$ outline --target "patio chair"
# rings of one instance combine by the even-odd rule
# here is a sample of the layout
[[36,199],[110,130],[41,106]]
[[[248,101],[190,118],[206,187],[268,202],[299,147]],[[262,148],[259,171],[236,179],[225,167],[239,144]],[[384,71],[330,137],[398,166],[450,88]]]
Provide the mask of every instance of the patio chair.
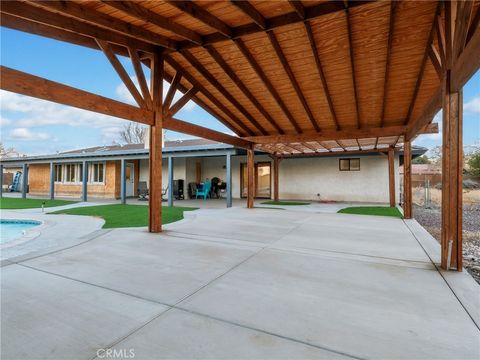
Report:
[[138,183],[137,192],[139,199],[137,200],[141,201],[145,201],[149,200],[147,198],[149,194],[148,186],[146,181],[139,181]]
[[204,185],[200,187],[202,188],[197,188],[196,194],[196,198],[197,200],[199,196],[204,198],[205,199],[210,196],[211,184],[210,180],[207,179],[203,184]]

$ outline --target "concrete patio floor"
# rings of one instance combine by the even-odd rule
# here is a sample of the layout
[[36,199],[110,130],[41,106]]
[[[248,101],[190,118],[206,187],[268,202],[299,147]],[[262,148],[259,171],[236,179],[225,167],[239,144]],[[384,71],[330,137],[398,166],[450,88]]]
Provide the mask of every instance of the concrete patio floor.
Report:
[[322,213],[312,211],[232,208],[228,209],[204,209],[188,213],[183,221],[167,225],[163,234],[149,234],[143,229],[120,229],[107,231],[68,249],[2,266],[1,327],[1,359],[33,358],[68,359],[105,358],[102,349],[113,349],[127,357],[132,351],[137,359],[195,358],[330,359],[478,359],[480,355],[480,333],[479,328],[480,288],[467,273],[440,273],[434,264],[438,259],[438,243],[413,220],[405,221],[395,218]]

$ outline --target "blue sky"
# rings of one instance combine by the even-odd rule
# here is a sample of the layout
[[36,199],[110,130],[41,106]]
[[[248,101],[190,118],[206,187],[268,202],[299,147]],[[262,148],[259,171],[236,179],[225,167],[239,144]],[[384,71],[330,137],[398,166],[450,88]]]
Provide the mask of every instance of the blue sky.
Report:
[[[1,113],[0,121],[1,127],[1,140],[6,147],[14,147],[21,154],[43,154],[90,146],[109,144],[118,139],[118,133],[125,122],[114,118],[2,91],[0,95]],[[4,28],[0,28],[0,63],[6,66],[95,93],[125,102],[132,102],[131,98],[102,52]],[[464,86],[464,145],[480,145],[480,71]],[[177,114],[178,118],[221,131],[229,132],[229,130],[194,103],[190,102]],[[419,136],[414,144],[431,147],[439,145],[441,141],[441,134]],[[121,59],[129,74],[134,74],[129,59]],[[166,138],[173,139],[186,136],[169,131]],[[437,114],[436,119],[441,121],[441,114]]]

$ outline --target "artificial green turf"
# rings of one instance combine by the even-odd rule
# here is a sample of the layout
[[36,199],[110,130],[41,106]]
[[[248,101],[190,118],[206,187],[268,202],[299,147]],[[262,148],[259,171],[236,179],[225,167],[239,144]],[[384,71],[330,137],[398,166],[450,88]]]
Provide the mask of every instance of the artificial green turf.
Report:
[[271,200],[269,201],[265,201],[260,204],[265,205],[276,205],[280,206],[301,205],[308,205],[311,203],[307,202],[289,201],[275,201]]
[[395,207],[368,206],[370,207],[350,207],[339,210],[338,213],[365,215],[387,216],[394,217],[403,218],[401,212]]
[[20,209],[37,208],[41,208],[43,202],[45,207],[52,207],[72,204],[77,202],[75,201],[56,200],[36,199],[30,199],[2,197],[0,200],[0,209]]
[[[105,221],[103,228],[141,227],[148,225],[148,206],[137,205],[113,204],[111,205],[105,205],[85,207],[80,207],[53,212],[50,214],[57,214],[80,215],[93,216],[103,218]],[[183,219],[183,212],[193,210],[197,208],[183,207],[164,207],[162,209],[162,224],[168,224]]]

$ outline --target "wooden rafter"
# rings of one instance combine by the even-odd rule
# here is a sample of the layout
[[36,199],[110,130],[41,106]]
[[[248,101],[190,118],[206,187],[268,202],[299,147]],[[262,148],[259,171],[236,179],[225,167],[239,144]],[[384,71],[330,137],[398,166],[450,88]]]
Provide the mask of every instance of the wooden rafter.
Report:
[[255,143],[284,143],[295,142],[318,141],[332,141],[338,139],[345,139],[368,138],[382,137],[403,135],[407,130],[407,126],[388,126],[390,127],[385,127],[354,129],[335,131],[311,132],[305,132],[300,134],[275,135],[246,137],[244,138]]
[[198,92],[198,88],[194,87],[190,89],[179,99],[169,108],[168,112],[168,116],[171,117],[175,115],[183,106],[185,106],[188,101]]
[[362,126],[360,118],[359,106],[357,90],[356,72],[355,67],[354,53],[352,36],[350,16],[349,13],[350,2],[345,1],[345,11],[347,31],[348,35],[349,49],[349,54],[350,64],[352,76],[352,83],[354,95],[354,100],[356,112],[357,126],[360,129]]
[[480,47],[480,27],[478,24],[465,48],[461,54],[458,58],[452,69],[452,91],[457,91],[462,88],[465,83],[471,78],[480,67],[480,56],[478,56],[478,50]]
[[182,76],[182,72],[178,71],[177,71],[171,83],[164,100],[164,112],[166,113],[165,109],[169,109],[175,94],[177,90],[183,75]]
[[107,42],[97,39],[96,41],[113,67],[132,96],[139,106],[139,107],[146,108],[146,103],[142,96],[135,85],[130,77],[112,50],[110,46]]
[[265,73],[261,68],[241,39],[237,39],[235,42],[238,48],[242,53],[263,83],[277,104],[278,104],[289,121],[295,129],[297,133],[302,133],[302,130],[296,121],[277,91],[268,78]]
[[447,65],[446,56],[446,52],[445,33],[441,15],[440,13],[435,15],[435,32],[436,34],[439,51],[440,56],[441,58],[442,70],[446,70],[445,69]]
[[272,31],[267,33],[267,34],[271,44],[276,54],[289,78],[292,85],[296,93],[298,98],[299,98],[306,113],[315,130],[320,132],[320,128],[316,121],[310,108],[296,79],[286,58],[276,37]]
[[162,35],[144,29],[138,26],[134,26],[128,23],[70,1],[47,1],[43,0],[39,1],[29,1],[30,4],[36,6],[65,15],[82,22],[87,22],[91,24],[100,26],[106,29],[111,30],[134,39],[140,39],[147,42],[172,49],[176,46],[175,42]]
[[[64,41],[73,44],[97,50],[99,50],[98,45],[94,38],[78,34],[29,20],[11,15],[3,12],[0,12],[0,22],[2,27],[4,27],[21,31],[28,33],[39,35],[60,41]],[[120,46],[115,44],[111,44],[112,49],[117,55],[129,56],[127,49],[123,46]]]
[[[303,20],[298,15],[297,11],[293,11],[289,13],[272,17],[266,19],[267,23],[267,27],[265,30],[260,28],[256,23],[253,23],[230,28],[228,26],[217,33],[210,34],[203,37],[203,45],[210,45],[221,41],[225,41],[225,37],[234,39],[238,39],[244,36],[261,32],[268,31],[284,26],[304,21],[309,21],[322,16],[342,11],[344,11],[344,7],[341,2],[333,1],[328,1],[323,3],[305,8],[305,15]],[[349,4],[349,8],[365,5],[370,3],[375,0],[368,0],[366,1],[354,1]],[[188,41],[180,43],[179,50],[190,48],[197,46]],[[172,6],[179,5],[180,1],[171,1]],[[199,20],[206,24],[209,20],[197,18]],[[186,1],[182,1],[181,3],[186,3]],[[179,6],[175,6],[182,10]]]
[[212,94],[194,77],[190,74],[179,64],[175,60],[170,57],[166,57],[166,62],[172,66],[177,72],[181,71],[186,79],[194,86],[198,88],[201,93],[219,109],[229,117],[231,121],[235,123],[235,125],[247,134],[252,135],[255,133],[248,127],[234,114],[219,100]]
[[[1,12],[25,19],[29,20],[63,30],[67,30],[71,32],[97,39],[124,46],[130,46],[137,49],[153,53],[157,50],[157,46],[153,44],[117,33],[102,27],[77,20],[71,17],[64,16],[27,3],[15,1],[2,2]],[[172,41],[167,39],[164,44],[157,44],[170,48],[175,48],[176,44]]]
[[175,0],[173,1],[166,1],[171,5],[175,7],[183,12],[200,21],[212,28],[216,30],[223,35],[230,38],[232,34],[232,30],[229,26],[206,10],[201,7],[190,1],[185,1]]
[[265,109],[242,81],[236,74],[234,70],[229,66],[218,51],[212,46],[207,46],[206,48],[209,53],[215,61],[235,84],[241,91],[253,104],[257,109],[266,119],[279,133],[284,134],[283,130],[272,117]]
[[[133,67],[137,77],[138,82],[147,108],[152,109],[153,104],[151,95],[145,76],[142,66],[141,61],[139,57],[136,49],[129,47],[128,51]],[[113,48],[112,51],[113,53]]]
[[[429,56],[428,54],[431,43],[432,43],[436,25],[436,15],[432,22],[432,24],[426,44],[423,57],[421,61],[419,70],[417,78],[412,96],[404,124],[407,125],[411,122],[411,118],[416,101],[417,97],[422,81],[427,60]],[[435,15],[439,14],[440,8],[440,3],[439,1],[436,8]]]
[[468,32],[467,33],[466,43],[468,44],[473,36],[474,33],[479,26],[480,24],[480,7],[477,7],[477,10],[471,21]]
[[474,1],[457,1],[457,11],[455,23],[455,33],[453,47],[453,55],[455,61],[463,50],[465,46],[468,33],[469,29],[470,19],[472,15],[473,5]]
[[302,4],[301,1],[291,0],[289,0],[289,3],[293,9],[297,14],[301,20],[305,19],[305,14],[306,16],[305,9]]
[[436,48],[435,47],[433,43],[429,46],[428,52],[428,56],[430,60],[436,71],[439,78],[440,80],[443,76],[443,66],[441,62],[441,59],[440,54]]
[[[328,104],[331,115],[334,121],[335,126],[337,130],[340,130],[340,125],[339,125],[331,96],[325,76],[321,62],[311,26],[309,22],[305,22],[305,27],[309,41],[312,53],[314,57],[315,62],[317,71],[321,80],[323,88]],[[302,6],[300,4],[296,6]],[[297,4],[296,0],[294,3]]]
[[384,126],[386,104],[387,102],[387,95],[389,80],[389,73],[391,57],[392,43],[394,30],[395,20],[395,14],[396,2],[392,0],[390,4],[389,27],[388,37],[387,44],[387,49],[385,69],[384,76],[384,84],[382,98],[382,107],[380,119],[380,127]]
[[200,45],[202,44],[202,37],[197,33],[167,18],[140,5],[133,1],[109,1],[101,0],[104,4],[121,11],[126,14],[134,17],[138,19],[152,24],[177,35],[195,44]]
[[261,13],[256,10],[256,8],[246,0],[231,0],[231,3],[237,7],[245,14],[256,24],[263,30],[267,29],[267,25],[265,20]]
[[199,62],[196,57],[191,54],[188,50],[181,52],[181,53],[186,60],[213,86],[236,108],[240,111],[245,118],[260,132],[265,135],[268,133],[257,121],[240,103],[234,96],[230,94],[222,84]]

